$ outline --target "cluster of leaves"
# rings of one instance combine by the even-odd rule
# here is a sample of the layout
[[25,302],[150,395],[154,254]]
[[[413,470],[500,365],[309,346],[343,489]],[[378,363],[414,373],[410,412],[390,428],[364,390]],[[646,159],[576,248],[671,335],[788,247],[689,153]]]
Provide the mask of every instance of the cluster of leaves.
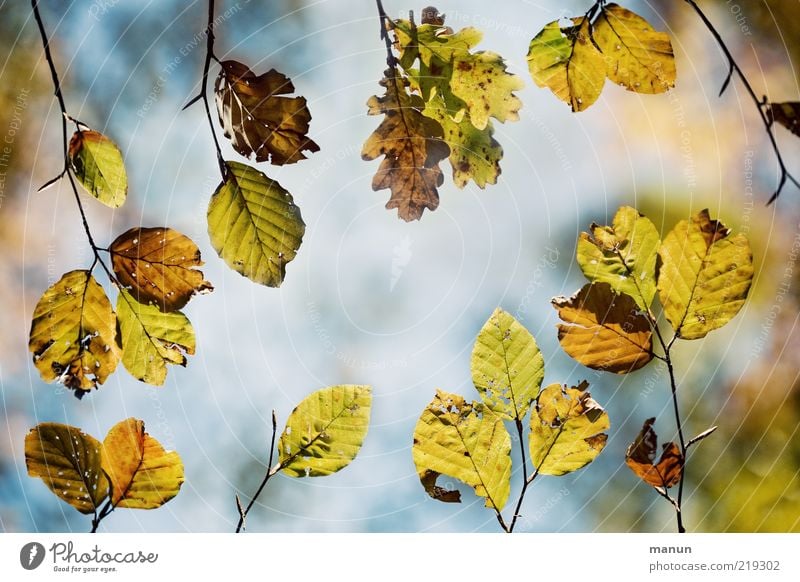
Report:
[[439,163],[449,158],[455,185],[463,189],[471,180],[480,188],[497,182],[503,150],[494,137],[493,118],[500,122],[518,120],[521,101],[512,93],[524,87],[521,79],[509,72],[501,55],[489,51],[470,52],[480,41],[483,33],[471,27],[455,32],[444,24],[444,17],[432,9],[427,9],[419,27],[411,20],[390,20],[383,15],[382,22],[394,36],[393,47],[387,45],[389,67],[380,83],[385,90],[384,96],[372,96],[367,103],[369,115],[385,115],[383,121],[364,143],[362,159],[371,160],[385,156],[371,184],[374,190],[389,188],[392,193],[386,209],[397,209],[399,217],[407,221],[420,219],[425,209],[435,210],[439,203],[438,189],[444,178]]
[[130,417],[112,427],[102,442],[72,426],[51,422],[39,424],[25,436],[25,459],[29,476],[40,478],[54,494],[83,514],[93,514],[93,532],[99,522],[117,508],[152,509],[159,507],[177,495],[184,480],[184,468],[179,455],[173,451],[166,451],[161,444],[144,430],[144,422]]
[[[444,502],[460,502],[460,492],[436,484],[441,475],[452,477],[472,487],[477,495],[485,498],[485,506],[493,510],[504,530],[511,533],[518,516],[526,488],[539,474],[558,476],[580,469],[595,459],[605,446],[610,423],[607,413],[590,397],[585,380],[575,387],[553,384],[541,389],[544,376],[544,359],[532,335],[512,316],[498,307],[477,335],[471,359],[472,380],[481,398],[480,402],[467,402],[462,396],[439,390],[420,416],[414,431],[412,454],[421,483],[431,497]],[[523,468],[523,484],[512,521],[506,524],[501,513],[510,496],[512,471],[511,440],[505,421],[513,422],[519,438]],[[523,439],[523,421],[530,411],[528,442],[530,459],[536,469],[529,476]]]

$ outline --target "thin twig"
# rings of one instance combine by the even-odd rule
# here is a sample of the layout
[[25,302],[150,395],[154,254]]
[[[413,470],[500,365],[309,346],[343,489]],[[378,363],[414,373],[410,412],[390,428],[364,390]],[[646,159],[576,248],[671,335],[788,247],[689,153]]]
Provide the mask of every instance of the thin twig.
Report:
[[514,528],[520,515],[521,508],[527,488],[533,481],[538,474],[538,468],[529,478],[527,468],[527,461],[523,438],[523,426],[521,420],[515,418],[515,424],[519,438],[520,445],[520,449],[523,471],[523,485],[518,498],[511,521],[508,527],[505,531],[508,533],[513,533]]
[[379,14],[380,26],[381,26],[380,35],[385,44],[387,56],[387,65],[394,71],[397,65],[397,60],[392,49],[392,43],[388,33],[392,22],[384,10],[381,0],[376,0],[377,9]]
[[246,518],[271,477],[281,469],[283,465],[279,464],[273,467],[272,465],[274,456],[275,441],[277,430],[277,419],[274,409],[272,415],[272,433],[269,452],[269,458],[266,473],[259,487],[247,506],[243,511],[238,495],[236,496],[237,508],[239,512],[239,520],[235,532],[240,533],[244,526]]

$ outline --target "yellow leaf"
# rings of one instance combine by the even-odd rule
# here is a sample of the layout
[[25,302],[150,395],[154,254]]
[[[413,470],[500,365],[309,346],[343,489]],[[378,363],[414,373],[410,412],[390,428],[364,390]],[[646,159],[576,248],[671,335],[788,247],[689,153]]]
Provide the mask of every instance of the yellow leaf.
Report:
[[90,130],[81,130],[73,134],[69,144],[68,156],[71,167],[77,179],[89,193],[103,204],[112,208],[120,207],[125,201],[127,193],[127,177],[121,152],[116,145],[109,138],[98,132]]
[[652,426],[655,421],[655,417],[646,420],[640,432],[628,448],[626,452],[626,464],[636,475],[646,483],[654,487],[666,489],[672,487],[680,481],[684,461],[679,448],[675,443],[669,442],[664,444],[661,458],[655,463],[657,444],[657,436]]

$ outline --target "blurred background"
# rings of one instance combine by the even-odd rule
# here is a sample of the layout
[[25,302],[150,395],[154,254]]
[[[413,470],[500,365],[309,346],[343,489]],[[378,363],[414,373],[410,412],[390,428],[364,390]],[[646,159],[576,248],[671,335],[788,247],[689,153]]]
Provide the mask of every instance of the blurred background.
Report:
[[[115,422],[133,415],[146,421],[147,431],[183,457],[187,479],[179,496],[157,511],[119,510],[101,524],[105,531],[232,532],[237,520],[234,493],[248,499],[264,474],[273,408],[281,428],[295,404],[314,389],[343,382],[374,386],[372,426],[360,455],[348,468],[326,479],[274,479],[247,520],[250,531],[347,532],[498,532],[495,516],[465,487],[462,505],[438,504],[424,493],[411,462],[411,435],[418,415],[439,388],[478,398],[470,379],[469,359],[475,335],[497,305],[515,315],[535,336],[546,358],[546,383],[590,381],[592,394],[611,414],[609,446],[592,465],[569,476],[542,478],[527,492],[519,531],[675,531],[673,509],[624,466],[624,451],[647,417],[655,416],[660,439],[675,439],[666,371],[656,363],[624,377],[591,371],[573,362],[558,346],[550,297],[575,292],[584,282],[574,260],[575,238],[593,221],[607,225],[620,205],[634,205],[665,232],[679,220],[705,207],[734,230],[750,235],[757,273],[750,300],[735,320],[703,341],[677,343],[680,399],[689,435],[720,425],[690,456],[683,521],[691,531],[800,531],[800,332],[800,269],[790,251],[800,232],[799,192],[788,186],[776,204],[764,206],[777,183],[776,163],[754,106],[735,79],[723,97],[717,97],[728,67],[712,38],[684,1],[623,2],[672,36],[678,67],[677,87],[667,95],[640,97],[608,83],[598,103],[579,115],[530,80],[525,59],[529,41],[548,21],[585,13],[591,0],[438,1],[450,27],[476,26],[485,32],[480,48],[500,52],[526,81],[520,122],[497,125],[497,138],[504,147],[503,174],[494,188],[457,190],[448,179],[441,189],[441,206],[417,223],[405,224],[383,208],[389,191],[373,192],[369,183],[379,164],[360,161],[360,146],[380,120],[366,115],[365,102],[377,87],[386,61],[374,3],[367,0],[272,1],[218,0],[217,56],[244,61],[258,74],[275,67],[289,76],[313,113],[310,135],[323,149],[306,161],[282,168],[258,166],[292,192],[307,225],[305,240],[280,290],[257,286],[228,269],[209,245],[205,219],[207,203],[219,180],[212,143],[201,105],[180,111],[198,89],[204,54],[205,1],[87,0],[40,2],[70,114],[113,138],[125,154],[130,183],[128,204],[114,212],[87,198],[85,204],[95,237],[104,245],[132,226],[170,225],[200,245],[215,292],[192,301],[185,310],[197,330],[198,350],[186,369],[171,367],[164,388],[139,384],[120,367],[104,386],[79,401],[61,387],[42,383],[26,348],[31,315],[38,297],[63,273],[92,263],[68,185],[38,194],[36,189],[61,169],[60,115],[28,2],[0,0],[0,131],[9,152],[0,168],[0,419],[0,531],[88,531],[89,521],[25,474],[23,436],[40,421],[74,424],[100,439]],[[758,92],[776,101],[799,100],[800,25],[797,0],[700,1]],[[800,175],[800,141],[781,128],[776,131],[791,170]],[[383,0],[389,15],[402,18],[424,6]],[[241,160],[224,142],[225,157]]]

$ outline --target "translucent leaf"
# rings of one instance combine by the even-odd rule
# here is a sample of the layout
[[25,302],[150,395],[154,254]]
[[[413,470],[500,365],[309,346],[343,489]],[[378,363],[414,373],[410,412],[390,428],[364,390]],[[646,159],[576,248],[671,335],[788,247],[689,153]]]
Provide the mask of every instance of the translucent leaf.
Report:
[[659,252],[662,261],[658,281],[659,295],[666,317],[677,334],[683,339],[698,339],[729,322],[743,306],[752,282],[753,274],[752,254],[747,238],[741,234],[735,235],[719,221],[711,220],[707,210],[703,210],[689,220],[680,221],[664,239]]
[[156,306],[140,304],[126,290],[120,290],[117,306],[122,347],[122,362],[130,374],[140,381],[153,385],[162,385],[165,381],[167,373],[167,364],[187,365],[186,354],[195,354],[195,336],[190,322],[182,312],[163,313]]
[[564,324],[558,324],[558,335],[561,346],[569,355],[587,367],[623,374],[639,369],[652,359],[652,334],[647,317],[641,313],[633,298],[624,294],[616,295],[607,283],[591,283],[586,285],[575,295],[569,298],[561,297],[554,298],[552,302]]
[[472,353],[471,366],[473,381],[484,403],[496,413],[505,418],[520,420],[526,415],[532,402],[538,394],[544,375],[544,359],[532,335],[512,316],[498,307],[478,334]]
[[551,22],[531,41],[527,58],[531,76],[538,86],[548,88],[560,99],[570,104],[573,111],[582,111],[592,105],[600,96],[606,77],[606,69],[603,56],[591,40],[589,20],[584,17],[572,18],[573,26],[561,28],[558,21]]
[[670,39],[667,33],[655,31],[645,19],[631,11],[613,3],[605,6],[601,11],[593,27],[593,38],[601,50],[606,63],[606,74],[612,82],[624,86],[627,90],[647,94],[663,93],[674,86],[676,78],[676,64]]
[[770,103],[766,110],[767,117],[770,123],[776,122],[782,125],[794,134],[800,136],[800,102],[785,102],[781,103]]
[[475,403],[469,404],[459,395],[439,391],[423,412],[415,426],[412,454],[419,477],[428,494],[435,499],[448,502],[460,501],[459,494],[436,485],[437,476],[443,475],[458,479],[474,489],[477,495],[486,499],[485,506],[500,511],[506,503],[510,492],[510,480],[512,465],[510,454],[511,438],[501,418],[484,405]]
[[678,483],[682,474],[683,460],[679,447],[673,442],[664,443],[661,457],[656,464],[655,460],[657,447],[657,436],[652,426],[655,421],[655,417],[646,420],[640,432],[628,448],[626,452],[626,464],[636,475],[646,483],[652,486],[666,489]]
[[74,390],[79,397],[84,393],[103,383],[116,368],[120,355],[116,337],[116,317],[106,293],[87,270],[78,270],[67,273],[44,293],[34,311],[29,340],[29,349],[33,354],[33,360],[43,380],[50,382],[57,381]]
[[216,103],[220,121],[226,137],[230,138],[235,151],[246,157],[255,156],[257,162],[268,161],[276,165],[290,164],[305,159],[304,151],[318,152],[320,147],[307,136],[311,117],[304,97],[290,97],[284,96],[295,91],[293,84],[286,76],[273,69],[257,77],[246,65],[230,59],[221,63],[221,69],[215,84]]
[[284,473],[293,477],[309,477],[325,476],[335,473],[350,464],[357,455],[367,434],[371,409],[371,390],[370,386],[348,385],[338,385],[319,390],[306,397],[291,413],[278,443],[280,463]]
[[127,193],[127,177],[121,152],[116,145],[109,138],[98,132],[90,130],[81,130],[73,134],[69,144],[68,156],[71,167],[77,179],[89,193],[103,204],[112,208],[120,207],[125,201]]
[[184,480],[184,468],[179,455],[173,451],[167,452],[158,441],[144,431],[144,422],[132,417],[113,426],[104,439],[102,459],[103,467],[111,481],[111,499],[114,507],[141,509],[151,509],[159,507],[177,495]]
[[255,282],[271,287],[279,287],[285,278],[286,265],[295,258],[305,232],[305,226],[299,209],[294,203],[291,194],[274,181],[252,167],[232,161],[227,161],[228,175],[212,196],[207,215],[210,239],[213,247],[230,268]]
[[198,247],[193,241],[184,235],[169,228],[132,228],[118,237],[109,247],[114,271],[117,278],[140,303],[151,304],[166,312],[175,311],[183,307],[195,294],[213,291],[213,286],[203,279],[203,273],[196,268],[203,264]]
[[552,384],[541,391],[531,414],[531,429],[529,437],[529,448],[532,461],[538,473],[557,476],[578,470],[593,461],[605,447],[610,423],[608,415],[600,405],[595,402],[587,391],[588,383],[584,381],[579,386],[570,388],[556,384]]
[[659,234],[652,222],[630,207],[621,207],[614,217],[612,226],[600,226],[592,223],[590,233],[582,232],[577,243],[577,261],[586,277],[592,282],[604,282],[609,284],[615,292],[630,295],[641,309],[648,310],[656,293],[656,266],[660,241]]
[[31,430],[25,437],[25,459],[29,477],[39,477],[54,494],[82,513],[86,514],[93,513],[108,495],[109,484],[102,470],[101,457],[101,443],[91,436],[74,427],[56,423],[41,423]]

